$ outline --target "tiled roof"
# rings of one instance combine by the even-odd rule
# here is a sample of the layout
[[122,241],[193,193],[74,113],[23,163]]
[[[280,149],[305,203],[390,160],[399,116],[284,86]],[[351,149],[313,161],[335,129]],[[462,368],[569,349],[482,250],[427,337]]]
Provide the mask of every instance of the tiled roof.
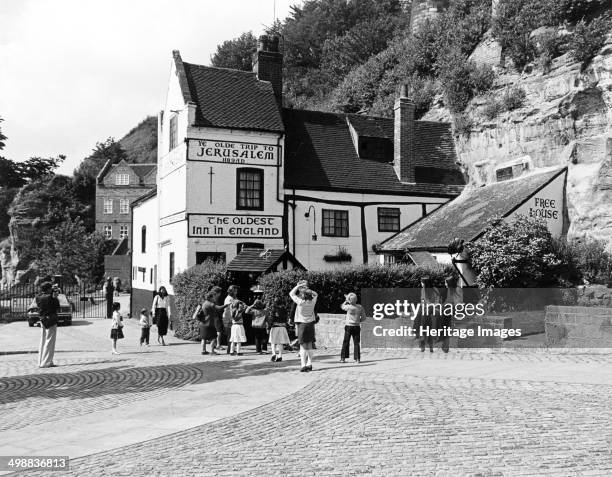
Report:
[[425,162],[441,170],[434,183],[420,183],[412,184],[400,182],[391,164],[371,159],[359,158],[352,141],[347,118],[358,133],[372,135],[393,140],[393,120],[385,118],[370,118],[346,114],[284,109],[283,114],[286,132],[286,148],[285,187],[318,190],[336,190],[340,191],[453,197],[459,194],[463,188],[463,178],[457,165],[454,145],[448,124],[416,121],[415,126],[415,155],[421,164]]
[[567,170],[563,168],[532,175],[512,180],[496,183],[483,187],[466,189],[460,196],[437,209],[432,213],[383,242],[379,248],[383,251],[414,250],[444,250],[454,238],[472,241],[482,234],[486,228],[490,219],[497,216],[504,217],[508,215],[556,177]]
[[253,272],[266,273],[270,268],[274,267],[284,258],[296,265],[303,268],[290,253],[283,249],[269,249],[265,250],[261,249],[243,248],[233,260],[228,263],[227,268],[230,271]]
[[179,61],[176,68],[184,67],[187,86],[190,91],[182,96],[189,98],[197,105],[195,126],[259,130],[280,132],[284,130],[279,107],[276,101],[271,83],[258,80],[255,73],[229,69],[209,67],[187,63]]
[[134,171],[136,175],[143,179],[158,167],[157,166],[156,164],[129,164],[129,165]]

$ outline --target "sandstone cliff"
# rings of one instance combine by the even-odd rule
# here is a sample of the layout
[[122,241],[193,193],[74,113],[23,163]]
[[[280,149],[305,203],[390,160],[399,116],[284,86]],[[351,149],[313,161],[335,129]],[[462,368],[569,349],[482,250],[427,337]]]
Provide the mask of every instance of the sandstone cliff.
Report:
[[[603,49],[584,69],[566,54],[553,60],[550,69],[545,75],[540,67],[527,68],[523,74],[500,66],[500,48],[488,36],[473,54],[474,61],[495,64],[498,76],[494,90],[488,96],[474,98],[466,112],[473,122],[468,132],[456,135],[456,147],[472,187],[496,180],[495,171],[499,166],[523,161],[530,170],[557,165],[569,167],[567,190],[567,203],[571,223],[569,237],[589,236],[606,240],[612,250],[612,32]],[[526,94],[523,106],[512,111],[499,114],[494,120],[487,120],[484,112],[488,104],[510,88],[520,86]],[[439,102],[423,119],[438,120],[451,120],[450,115]]]

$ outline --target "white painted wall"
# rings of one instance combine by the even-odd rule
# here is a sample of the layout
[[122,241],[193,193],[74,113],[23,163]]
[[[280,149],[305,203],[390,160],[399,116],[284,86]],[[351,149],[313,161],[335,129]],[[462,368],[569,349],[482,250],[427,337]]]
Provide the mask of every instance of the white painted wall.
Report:
[[[296,190],[294,195],[307,197],[318,200],[297,200],[295,209],[289,207],[289,247],[299,261],[308,269],[329,269],[363,263],[363,257],[361,231],[361,203],[373,203],[366,206],[364,210],[367,238],[368,263],[377,263],[379,259],[372,250],[372,246],[381,242],[392,236],[395,232],[378,232],[378,207],[400,208],[400,231],[423,216],[423,203],[429,213],[449,200],[444,198],[414,197],[398,195],[366,194]],[[327,237],[322,235],[322,209],[345,210],[349,211],[349,237]],[[351,262],[328,262],[323,259],[323,255],[333,255],[338,251],[338,247],[345,247],[352,257]],[[293,220],[295,216],[295,252],[293,248]],[[350,202],[355,205],[334,204],[334,201]],[[311,237],[316,231],[317,237],[316,242]],[[305,213],[310,210],[310,217],[305,219]],[[292,190],[287,190],[286,194],[293,194]],[[315,211],[313,215],[311,205]]]
[[[157,289],[158,235],[158,222],[157,213],[158,209],[156,196],[148,200],[140,203],[133,207],[133,226],[134,233],[132,238],[133,242],[132,259],[132,288],[147,290],[153,290]],[[145,253],[142,253],[141,242],[142,226],[146,226],[146,246]],[[143,281],[143,275],[138,269],[145,269],[145,276]],[[151,282],[151,271],[153,271],[153,279]],[[134,276],[134,267],[137,273]]]
[[563,226],[564,212],[563,208],[564,202],[564,183],[567,172],[564,172],[531,198],[508,217],[505,221],[512,221],[518,215],[524,215],[534,217],[542,217],[546,222],[549,230],[554,237],[558,237],[562,235],[563,231]]

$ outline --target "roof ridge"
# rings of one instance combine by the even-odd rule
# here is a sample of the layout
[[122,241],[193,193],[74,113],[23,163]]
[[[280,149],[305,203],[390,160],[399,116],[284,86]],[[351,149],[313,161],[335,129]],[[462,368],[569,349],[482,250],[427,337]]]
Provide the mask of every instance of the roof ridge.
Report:
[[[191,67],[195,67],[216,70],[225,71],[235,73],[242,73],[255,76],[255,72],[251,71],[240,70],[232,68],[228,68],[211,66],[196,64],[194,63],[184,62],[182,63]],[[262,81],[264,80],[260,80],[258,81]]]

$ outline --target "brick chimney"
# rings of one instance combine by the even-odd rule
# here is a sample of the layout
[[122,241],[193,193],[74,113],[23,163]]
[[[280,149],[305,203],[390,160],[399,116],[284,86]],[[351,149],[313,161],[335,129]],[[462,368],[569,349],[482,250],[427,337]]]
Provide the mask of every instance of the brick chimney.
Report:
[[258,79],[264,81],[269,81],[272,85],[278,104],[282,106],[282,54],[279,50],[279,36],[273,36],[263,35],[259,37],[257,49],[253,59],[253,70],[256,74]]
[[415,183],[414,160],[414,141],[415,143],[414,123],[415,103],[407,97],[407,85],[403,84],[401,90],[400,97],[396,99],[394,107],[394,169],[401,182]]

